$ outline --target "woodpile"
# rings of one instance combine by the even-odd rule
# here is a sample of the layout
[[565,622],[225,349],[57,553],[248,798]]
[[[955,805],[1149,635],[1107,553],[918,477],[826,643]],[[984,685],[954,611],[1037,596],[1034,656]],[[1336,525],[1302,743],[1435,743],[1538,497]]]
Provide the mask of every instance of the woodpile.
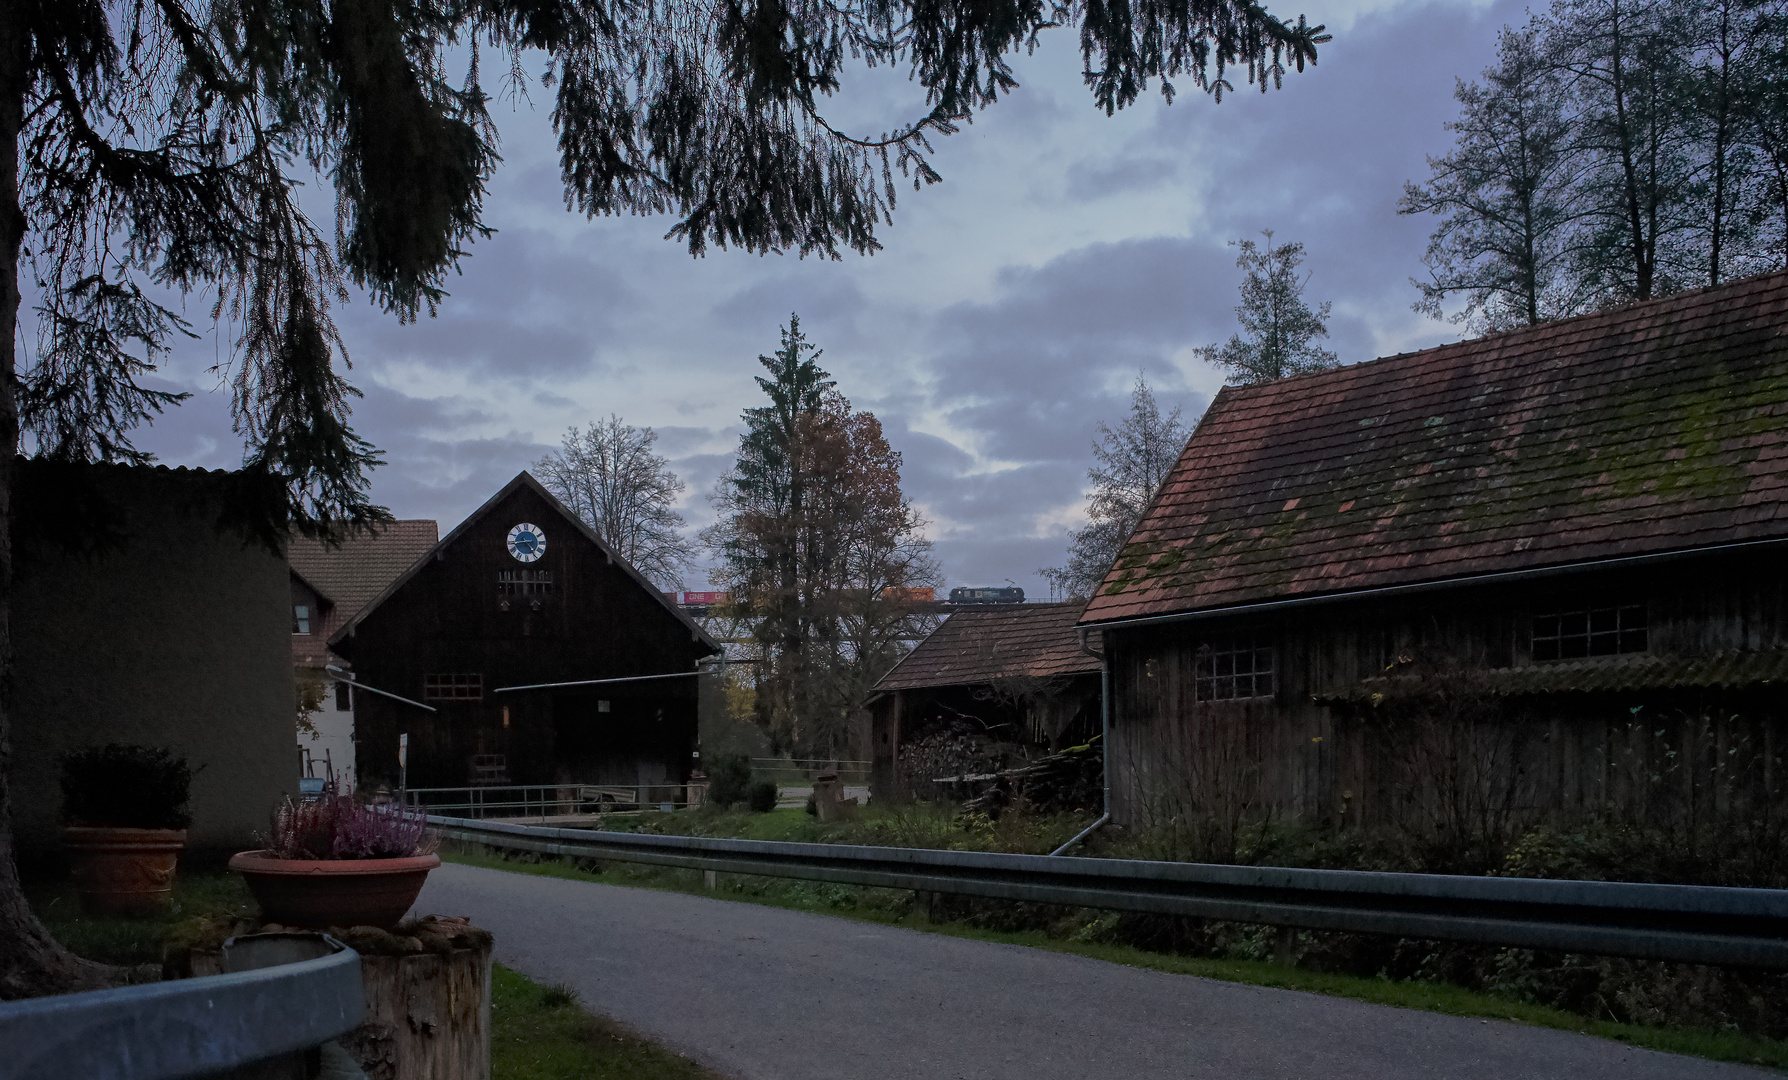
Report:
[[1001,770],[979,795],[965,803],[964,809],[994,817],[1008,807],[1016,804],[1037,812],[1096,811],[1102,808],[1103,753],[1100,739],[1096,737],[1086,744],[1069,748],[1019,766]]

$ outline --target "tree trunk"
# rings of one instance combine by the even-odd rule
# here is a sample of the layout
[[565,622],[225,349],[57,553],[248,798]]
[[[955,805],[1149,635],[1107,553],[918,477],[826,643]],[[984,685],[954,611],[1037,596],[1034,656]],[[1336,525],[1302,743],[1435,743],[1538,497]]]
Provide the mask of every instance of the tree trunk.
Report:
[[20,203],[18,157],[27,81],[28,4],[0,3],[0,1000],[96,988],[110,984],[112,969],[76,958],[53,939],[28,906],[22,890],[13,847],[9,783],[12,658],[10,646],[10,607],[12,576],[11,519],[11,466],[20,445],[17,403],[13,382],[16,369],[17,318],[20,305],[19,260],[25,223]]

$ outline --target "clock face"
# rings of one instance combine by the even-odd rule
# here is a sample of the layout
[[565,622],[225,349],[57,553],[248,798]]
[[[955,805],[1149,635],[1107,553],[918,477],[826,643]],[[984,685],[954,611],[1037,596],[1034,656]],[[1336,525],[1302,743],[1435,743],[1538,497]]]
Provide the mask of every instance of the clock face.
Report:
[[530,563],[539,559],[544,553],[546,546],[546,539],[543,532],[538,526],[526,522],[515,526],[508,532],[507,545],[509,553],[517,560],[526,563]]

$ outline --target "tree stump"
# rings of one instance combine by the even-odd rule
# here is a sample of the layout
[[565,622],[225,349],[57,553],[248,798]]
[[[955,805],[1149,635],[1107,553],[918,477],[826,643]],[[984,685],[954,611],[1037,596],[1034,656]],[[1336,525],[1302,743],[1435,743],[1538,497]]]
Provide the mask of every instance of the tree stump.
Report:
[[393,935],[367,927],[331,931],[361,954],[366,1011],[364,1025],[338,1040],[371,1080],[490,1080],[490,935],[463,920],[431,916],[401,925]]

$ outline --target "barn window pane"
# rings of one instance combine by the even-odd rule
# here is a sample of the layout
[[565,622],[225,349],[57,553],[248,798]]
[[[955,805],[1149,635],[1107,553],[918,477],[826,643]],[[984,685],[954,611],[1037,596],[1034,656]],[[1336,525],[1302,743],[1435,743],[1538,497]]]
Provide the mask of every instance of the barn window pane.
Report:
[[427,702],[481,701],[483,697],[482,674],[427,674],[425,680],[423,700]]
[[1250,637],[1238,637],[1201,645],[1195,653],[1194,678],[1195,699],[1201,701],[1222,701],[1273,696],[1274,690],[1274,652],[1271,645]]
[[1540,662],[1643,652],[1648,651],[1649,643],[1647,610],[1644,604],[1629,604],[1542,613],[1532,619],[1531,653],[1533,661]]

